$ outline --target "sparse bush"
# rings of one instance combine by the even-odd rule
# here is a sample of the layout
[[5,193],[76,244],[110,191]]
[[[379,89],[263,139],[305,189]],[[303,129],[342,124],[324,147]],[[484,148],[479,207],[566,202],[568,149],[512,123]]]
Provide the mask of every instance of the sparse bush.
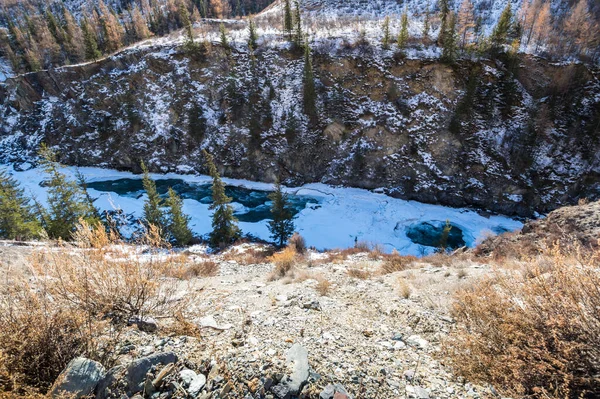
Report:
[[[0,286],[0,390],[10,391],[0,396],[19,396],[32,390],[45,393],[69,361],[79,355],[98,360],[109,367],[114,359],[114,345],[130,316],[172,316],[184,309],[193,298],[179,281],[164,278],[178,263],[179,259],[163,252],[138,254],[132,246],[103,246],[107,239],[105,229],[84,224],[76,228],[82,241],[75,246],[64,245],[35,253],[32,257],[30,271],[13,271]],[[11,378],[7,382],[1,374],[8,374]]]
[[365,280],[370,278],[371,277],[371,273],[366,267],[359,265],[358,267],[350,268],[349,268],[347,272],[349,276],[349,277],[354,278]]
[[291,274],[297,262],[297,254],[293,246],[287,246],[283,251],[276,253],[268,259],[275,265],[271,278],[276,279],[281,278]]
[[326,296],[330,291],[332,285],[330,281],[321,276],[321,277],[317,279],[317,284],[315,287],[316,291],[322,296]]
[[216,276],[219,271],[219,264],[211,260],[203,260],[199,262],[183,262],[179,263],[179,267],[175,267],[170,270],[171,274],[167,277],[172,277],[177,278],[181,280],[189,280],[193,278],[206,277]]
[[385,255],[383,263],[380,268],[380,274],[388,274],[404,270],[410,266],[414,262],[418,259],[414,256],[404,256],[400,255],[396,250],[391,254]]
[[300,254],[304,254],[306,252],[307,248],[305,239],[298,233],[296,232],[290,237],[289,242],[289,246],[293,247],[296,253]]
[[585,251],[576,245],[569,251],[556,246],[541,256],[530,259],[525,270],[502,270],[484,279],[472,287],[458,292],[452,313],[460,325],[445,344],[444,350],[456,372],[475,382],[491,383],[502,393],[510,396],[555,397],[565,398],[596,397],[600,394],[600,384],[597,377],[600,372],[600,288],[600,251]]
[[403,278],[399,277],[397,281],[398,285],[398,291],[399,295],[405,299],[408,299],[411,295],[412,292],[410,287],[406,281]]

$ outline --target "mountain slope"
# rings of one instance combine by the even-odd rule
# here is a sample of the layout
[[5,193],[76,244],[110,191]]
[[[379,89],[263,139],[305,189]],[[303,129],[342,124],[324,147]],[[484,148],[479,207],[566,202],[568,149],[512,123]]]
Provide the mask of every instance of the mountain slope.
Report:
[[452,67],[430,60],[404,59],[369,46],[345,47],[322,41],[314,50],[314,64],[316,69],[319,119],[312,124],[302,111],[302,56],[277,44],[259,49],[255,64],[244,47],[234,47],[231,56],[217,46],[203,56],[189,57],[180,46],[170,44],[130,50],[97,63],[23,75],[0,87],[0,101],[2,162],[32,162],[41,141],[56,147],[65,163],[137,170],[142,159],[155,171],[204,172],[201,147],[213,151],[225,176],[271,181],[279,174],[290,183],[323,182],[373,189],[383,187],[389,195],[454,206],[473,206],[503,213],[528,216],[550,210],[583,197],[596,198],[600,193],[600,86],[597,72],[582,65],[559,66],[537,58],[523,57],[513,72],[500,61],[462,61]]

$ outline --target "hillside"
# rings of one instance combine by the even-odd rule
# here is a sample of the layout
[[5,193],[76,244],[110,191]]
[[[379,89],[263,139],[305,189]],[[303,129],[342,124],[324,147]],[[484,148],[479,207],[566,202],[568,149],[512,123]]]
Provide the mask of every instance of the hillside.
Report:
[[[66,164],[138,171],[142,159],[156,172],[204,172],[201,148],[213,150],[224,176],[271,182],[278,173],[291,185],[319,182],[373,189],[379,188],[396,197],[454,206],[472,206],[511,215],[532,216],[584,198],[598,198],[600,91],[597,70],[580,65],[554,64],[539,58],[522,56],[513,67],[507,59],[473,61],[460,59],[453,67],[416,54],[406,57],[369,45],[351,45],[335,40],[318,40],[313,47],[319,117],[312,121],[302,110],[303,57],[285,43],[264,33],[254,59],[238,40],[229,53],[215,43],[203,54],[191,57],[177,41],[150,42],[99,62],[27,74],[0,85],[0,99],[2,163],[34,162],[41,141],[57,148]],[[232,31],[233,38],[243,37],[243,31]]]

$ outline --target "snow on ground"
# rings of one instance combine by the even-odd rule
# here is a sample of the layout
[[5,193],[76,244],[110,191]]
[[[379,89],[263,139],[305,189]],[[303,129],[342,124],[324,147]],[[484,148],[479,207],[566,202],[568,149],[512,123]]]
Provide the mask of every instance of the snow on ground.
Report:
[[[286,188],[286,192],[314,197],[320,204],[309,204],[298,215],[295,221],[297,230],[306,240],[308,245],[321,249],[344,248],[353,246],[355,239],[381,245],[388,251],[396,249],[402,254],[422,255],[434,249],[414,244],[406,235],[406,227],[423,222],[448,221],[463,230],[463,237],[467,245],[472,246],[476,244],[477,239],[493,231],[516,230],[522,228],[522,222],[503,216],[484,217],[471,210],[453,208],[397,199],[363,189],[336,187],[315,183],[295,188]],[[98,208],[102,210],[112,210],[116,207],[137,217],[142,218],[144,197],[137,199],[94,190],[89,190]],[[205,235],[211,231],[211,212],[207,205],[190,199],[184,199],[184,211],[191,216],[190,226],[197,235]],[[40,184],[46,178],[40,169],[32,169],[25,171],[15,171],[9,168],[10,172],[22,185],[28,193],[45,205],[46,191]],[[85,167],[78,169],[88,182],[113,180],[126,178],[141,179],[141,175],[98,168]],[[266,221],[255,223],[239,222],[241,230],[263,239],[270,239]],[[154,179],[180,179],[188,183],[203,184],[210,183],[210,177],[201,175],[153,174]],[[256,190],[273,190],[272,184],[232,179],[223,179],[226,184]],[[63,168],[65,172],[72,175],[74,168]]]

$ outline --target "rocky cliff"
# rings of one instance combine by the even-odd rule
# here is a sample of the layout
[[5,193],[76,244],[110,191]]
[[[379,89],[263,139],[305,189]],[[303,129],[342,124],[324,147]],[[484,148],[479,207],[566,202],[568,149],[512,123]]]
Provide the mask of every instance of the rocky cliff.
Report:
[[289,185],[318,181],[372,189],[381,188],[393,196],[454,206],[471,206],[512,215],[530,216],[536,212],[545,212],[583,197],[600,197],[600,87],[597,71],[580,64],[558,65],[533,57],[482,61],[462,60],[452,66],[428,59],[418,58],[340,40],[320,40],[313,45],[313,62],[316,74],[318,118],[311,120],[303,113],[302,98],[303,55],[282,42],[263,43],[253,56],[241,44],[227,51],[216,45],[193,55],[174,43],[144,45],[95,63],[67,67],[19,76],[0,85],[0,161],[7,163],[31,162],[41,141],[57,148],[66,164],[137,170],[141,159],[157,172],[204,173],[201,148],[213,151],[224,175],[272,182],[279,173]]

